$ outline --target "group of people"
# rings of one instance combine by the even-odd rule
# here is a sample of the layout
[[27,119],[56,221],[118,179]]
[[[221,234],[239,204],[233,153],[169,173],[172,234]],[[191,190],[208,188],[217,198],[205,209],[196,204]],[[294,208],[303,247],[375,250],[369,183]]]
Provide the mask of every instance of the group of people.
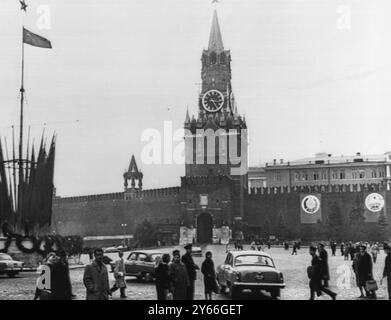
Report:
[[[194,300],[195,287],[195,283],[197,276],[197,272],[200,268],[194,261],[192,255],[192,244],[185,245],[186,253],[182,257],[179,250],[172,251],[172,262],[169,254],[164,254],[156,259],[155,264],[155,280],[157,296],[157,300]],[[108,272],[104,262],[103,249],[94,249],[94,261],[86,266],[84,274],[83,281],[87,291],[86,300],[108,300],[112,293],[120,289],[120,294],[121,298],[126,298],[125,264],[123,257],[123,252],[119,252],[119,259],[115,262],[114,273],[115,283],[110,289],[109,282]],[[213,292],[218,293],[218,285],[216,279],[215,268],[211,252],[207,252],[201,267],[201,272],[204,277],[204,285],[205,299],[211,300]]]
[[[360,292],[359,298],[370,298],[377,299],[376,292],[378,288],[373,272],[373,263],[375,263],[380,249],[377,243],[370,244],[368,243],[361,243],[353,244],[349,242],[346,249],[345,245],[341,243],[341,254],[348,260],[347,256],[352,254],[351,259],[353,262],[352,266],[356,280],[356,284]],[[324,244],[320,243],[318,247],[310,246],[309,252],[312,257],[311,264],[307,270],[308,276],[310,280],[310,300],[314,299],[316,293],[319,297],[323,292],[327,294],[335,301],[337,294],[328,289],[328,282],[330,279],[328,260],[328,255],[326,250]],[[391,299],[391,248],[386,243],[383,247],[387,255],[385,261],[381,282],[387,277],[388,298]],[[332,250],[332,255],[335,255],[337,244],[331,241],[330,246]],[[348,249],[348,255],[346,253]]]
[[[347,260],[354,260],[355,254],[359,252],[359,248],[360,246],[364,246],[366,247],[366,251],[372,255],[373,263],[376,263],[378,254],[380,253],[380,247],[378,243],[377,242],[371,243],[366,242],[364,243],[354,243],[350,241],[345,244],[343,241],[340,245],[340,248],[341,256],[344,256],[344,259]],[[334,256],[336,251],[337,244],[336,242],[332,242],[331,244],[331,248]],[[388,244],[385,242],[383,245],[384,252],[388,251],[387,250]]]
[[[171,263],[169,254],[164,254],[161,259],[157,259],[155,269],[157,300],[166,300],[170,299],[177,300],[194,300],[195,285],[195,281],[197,277],[197,272],[200,268],[194,262],[191,251],[193,245],[189,244],[185,246],[186,253],[181,257],[179,249],[172,252],[173,260]],[[216,279],[215,268],[212,258],[212,253],[208,251],[202,264],[201,271],[204,277],[204,284],[205,300],[211,300],[213,292],[218,293],[218,287]]]

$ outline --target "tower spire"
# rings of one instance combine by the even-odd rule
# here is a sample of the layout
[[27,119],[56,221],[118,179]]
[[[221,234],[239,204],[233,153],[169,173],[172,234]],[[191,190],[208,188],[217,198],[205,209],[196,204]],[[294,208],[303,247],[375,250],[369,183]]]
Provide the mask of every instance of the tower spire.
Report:
[[224,51],[224,48],[219,23],[218,21],[217,10],[214,10],[214,12],[212,24],[209,41],[209,45],[208,49],[217,53],[220,53]]

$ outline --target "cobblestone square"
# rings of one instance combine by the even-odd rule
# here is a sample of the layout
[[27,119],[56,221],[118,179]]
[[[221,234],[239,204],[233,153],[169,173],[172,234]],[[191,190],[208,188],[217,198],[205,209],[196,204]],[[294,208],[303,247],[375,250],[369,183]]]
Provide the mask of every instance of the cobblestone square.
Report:
[[[286,284],[286,288],[282,290],[281,296],[281,300],[307,300],[309,296],[308,277],[307,279],[306,269],[311,260],[308,252],[308,248],[304,247],[299,250],[297,255],[291,255],[291,251],[286,251],[281,248],[271,248],[271,250],[265,249],[265,251],[271,254],[277,267],[284,275]],[[337,300],[358,300],[359,292],[355,284],[354,275],[351,268],[352,261],[345,261],[338,251],[335,257],[331,256],[331,252],[328,248],[331,281],[330,282],[330,288],[338,294]],[[35,285],[37,274],[32,272],[19,274],[15,279],[0,276],[0,299],[29,300],[33,299],[35,290]],[[127,295],[129,300],[156,300],[155,283],[139,282],[134,277],[127,277]],[[77,300],[85,300],[85,289],[82,281],[84,268],[71,269],[71,279],[74,293]],[[225,246],[211,245],[203,248],[203,255],[210,249],[213,253],[216,267],[224,261],[225,257]],[[382,251],[377,262],[374,266],[374,273],[376,280],[380,280],[384,265],[385,254]],[[195,297],[198,301],[203,299],[203,286],[202,275],[198,272],[196,284],[196,292]],[[268,293],[256,295],[247,292],[243,292],[239,299],[257,299],[266,300],[271,299]],[[377,291],[378,299],[388,299],[387,292],[386,283],[382,283]],[[229,299],[227,295],[223,294],[214,295],[215,300],[225,300]],[[204,257],[194,257],[195,262],[200,266]],[[117,255],[114,253],[106,254],[115,260]],[[115,292],[112,299],[119,299],[119,293]],[[317,299],[326,300],[331,299],[327,296],[322,296]],[[166,248],[161,250],[170,252],[175,248]],[[114,282],[113,274],[109,273],[111,283]],[[244,249],[250,249],[246,245]]]

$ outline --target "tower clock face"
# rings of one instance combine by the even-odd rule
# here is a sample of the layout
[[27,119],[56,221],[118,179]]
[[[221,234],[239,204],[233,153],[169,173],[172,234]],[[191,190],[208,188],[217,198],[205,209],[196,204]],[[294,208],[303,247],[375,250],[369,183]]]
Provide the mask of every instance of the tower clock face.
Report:
[[202,105],[205,110],[209,112],[216,112],[220,110],[223,106],[224,102],[224,97],[222,93],[220,91],[216,90],[210,90],[203,95],[202,100]]

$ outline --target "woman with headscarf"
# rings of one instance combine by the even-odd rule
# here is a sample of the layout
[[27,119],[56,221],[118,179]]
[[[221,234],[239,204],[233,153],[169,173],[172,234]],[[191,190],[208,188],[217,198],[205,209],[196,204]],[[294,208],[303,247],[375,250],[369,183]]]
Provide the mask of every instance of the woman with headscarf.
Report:
[[217,294],[217,284],[215,270],[214,263],[212,259],[212,254],[209,250],[205,255],[205,259],[201,267],[201,271],[204,276],[204,284],[205,300],[212,300],[212,292],[216,292]]

